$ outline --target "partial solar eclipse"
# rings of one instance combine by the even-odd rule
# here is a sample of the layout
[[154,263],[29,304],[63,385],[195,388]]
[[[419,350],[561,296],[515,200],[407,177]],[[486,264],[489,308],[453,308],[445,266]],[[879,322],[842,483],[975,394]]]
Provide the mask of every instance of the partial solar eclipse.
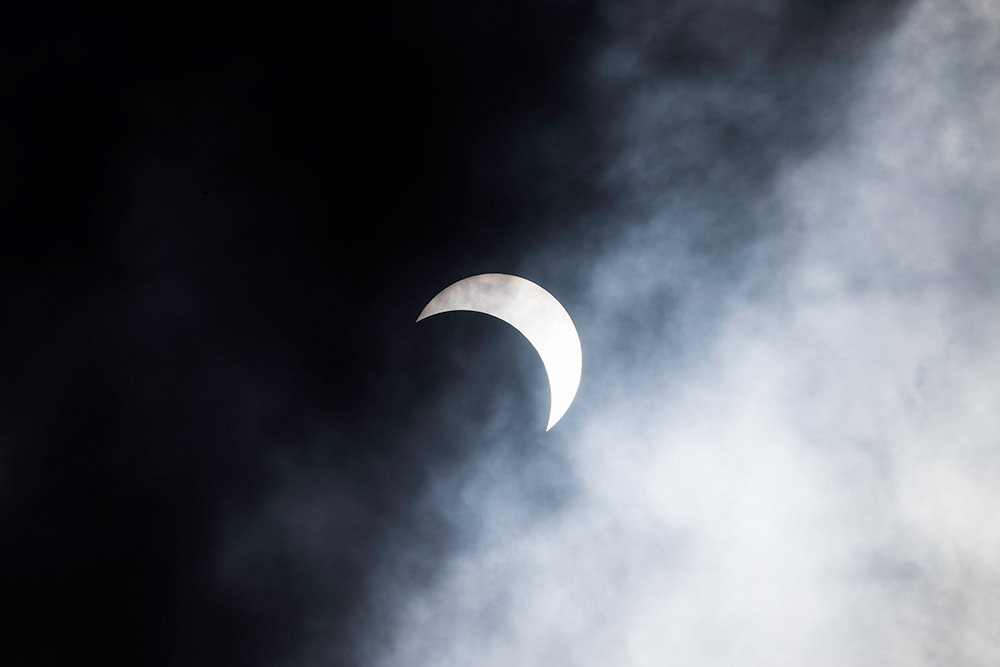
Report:
[[550,389],[550,414],[546,431],[550,430],[565,414],[576,395],[582,373],[582,349],[576,328],[567,311],[550,293],[531,281],[509,274],[489,273],[472,276],[456,282],[439,292],[423,309],[416,322],[443,312],[466,311],[483,313],[507,322],[525,336],[540,356],[548,377]]

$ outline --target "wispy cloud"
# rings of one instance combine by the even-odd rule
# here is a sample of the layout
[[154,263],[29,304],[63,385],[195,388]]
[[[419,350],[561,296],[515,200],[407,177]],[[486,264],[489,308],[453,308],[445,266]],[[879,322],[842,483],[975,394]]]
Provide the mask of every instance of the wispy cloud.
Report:
[[[454,548],[433,564],[434,576],[417,586],[403,576],[407,545],[398,543],[373,583],[374,619],[366,659],[371,666],[653,665],[994,665],[1000,657],[1000,427],[1000,69],[1000,8],[986,0],[943,3],[925,0],[848,66],[823,64],[751,85],[767,67],[757,62],[687,81],[640,66],[646,43],[627,30],[596,69],[595,94],[604,95],[616,76],[629,97],[608,110],[610,166],[605,176],[623,220],[599,252],[550,248],[528,260],[535,272],[578,270],[583,287],[570,310],[584,338],[584,378],[577,404],[547,442],[567,465],[553,470],[551,451],[532,456],[497,445],[432,479],[424,501],[447,519],[457,537]],[[810,95],[809,76],[847,79],[828,99],[806,101],[808,120],[786,120],[797,80]],[[564,501],[542,510],[532,491],[558,475],[574,481]],[[753,180],[754,150],[767,176]],[[763,58],[766,42],[744,51]]]

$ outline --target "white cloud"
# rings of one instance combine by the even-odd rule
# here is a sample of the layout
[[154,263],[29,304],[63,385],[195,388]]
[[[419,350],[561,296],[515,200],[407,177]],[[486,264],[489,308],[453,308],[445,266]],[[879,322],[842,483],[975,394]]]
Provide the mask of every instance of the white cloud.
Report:
[[[697,665],[928,666],[1000,665],[1000,400],[1000,154],[1000,62],[993,56],[1000,41],[1000,17],[993,2],[942,3],[926,0],[870,54],[844,134],[814,155],[785,164],[768,195],[785,217],[780,231],[762,241],[787,250],[779,265],[750,262],[744,283],[720,295],[682,238],[654,235],[658,219],[607,251],[592,268],[593,298],[587,316],[644,307],[643,300],[672,295],[679,300],[670,317],[690,317],[690,326],[669,321],[671,345],[644,352],[642,373],[624,375],[610,359],[585,364],[584,382],[607,384],[607,403],[588,402],[577,432],[560,432],[580,488],[571,503],[556,513],[533,517],[512,462],[483,459],[438,483],[469,501],[445,512],[467,538],[427,588],[397,588],[390,567],[384,577],[390,640],[372,648],[371,664],[381,667],[555,665],[570,667]],[[655,145],[645,144],[621,163],[624,172],[657,160]],[[725,299],[724,316],[708,328],[701,298]],[[599,321],[590,336],[613,350],[614,326],[602,335]],[[644,144],[643,124],[631,141]]]

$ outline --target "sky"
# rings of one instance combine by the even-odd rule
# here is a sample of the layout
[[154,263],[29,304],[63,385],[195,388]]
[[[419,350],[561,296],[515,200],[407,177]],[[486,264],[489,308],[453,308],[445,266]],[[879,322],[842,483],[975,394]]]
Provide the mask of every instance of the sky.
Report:
[[[4,664],[51,665],[93,657],[103,664],[351,666],[664,665],[991,666],[1000,659],[1000,385],[1000,6],[990,0],[547,2],[399,3],[377,8],[345,5],[331,18],[271,10],[26,11],[0,23],[0,218],[5,219],[0,303],[9,340],[0,361],[0,517],[4,600],[18,612],[0,644]],[[448,313],[413,322],[434,294],[458,279],[484,272],[516,273],[552,292],[577,324],[584,357],[578,396],[548,433],[549,386],[537,353],[515,329],[480,313]]]

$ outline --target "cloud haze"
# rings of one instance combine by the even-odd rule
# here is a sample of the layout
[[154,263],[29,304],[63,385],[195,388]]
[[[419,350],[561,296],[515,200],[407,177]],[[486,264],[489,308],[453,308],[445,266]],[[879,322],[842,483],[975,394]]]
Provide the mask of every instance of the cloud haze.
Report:
[[[687,79],[643,64],[650,47],[641,17],[610,18],[617,31],[593,69],[591,91],[607,129],[608,164],[600,177],[612,196],[616,224],[538,249],[517,268],[547,288],[546,275],[576,284],[569,296],[551,289],[571,312],[584,342],[584,374],[577,402],[556,429],[528,449],[504,444],[507,409],[501,404],[491,425],[468,427],[469,436],[491,440],[466,462],[434,471],[417,511],[434,511],[456,536],[447,549],[428,555],[404,528],[391,540],[371,586],[372,603],[363,638],[365,663],[373,667],[559,665],[571,667],[689,665],[994,665],[1000,658],[1000,441],[1000,301],[1000,154],[1000,9],[991,2],[923,2],[905,8],[896,22],[864,44],[766,77],[765,54],[776,35],[752,31],[778,14],[766,3],[750,11],[743,44],[724,39],[710,24],[698,28],[728,66]],[[413,577],[413,561],[426,558],[430,576]],[[548,506],[537,498],[547,484],[560,489]],[[729,49],[737,49],[747,62],[733,65]],[[462,404],[447,405],[452,420]]]

